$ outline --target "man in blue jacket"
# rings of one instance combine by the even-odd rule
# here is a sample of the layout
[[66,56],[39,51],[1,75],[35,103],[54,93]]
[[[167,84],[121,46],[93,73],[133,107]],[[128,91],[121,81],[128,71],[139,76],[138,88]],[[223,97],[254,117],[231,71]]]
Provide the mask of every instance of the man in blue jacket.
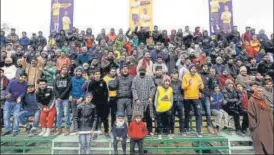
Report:
[[77,58],[78,64],[78,65],[82,65],[81,66],[85,63],[86,63],[90,64],[91,58],[90,54],[87,53],[87,49],[88,48],[84,47],[82,49],[82,54],[79,54]]
[[[23,103],[23,109],[18,115],[18,119],[21,124],[26,128],[26,132],[28,135],[30,137],[35,135],[37,130],[39,127],[40,114],[40,110],[37,104],[36,99],[35,91],[35,87],[33,84],[29,84],[27,88],[27,92],[24,98]],[[31,129],[31,126],[26,118],[31,117],[29,116],[34,116],[34,119],[33,126]]]
[[26,32],[22,32],[22,38],[19,39],[19,43],[23,48],[24,51],[27,51],[28,47],[29,44],[30,46],[30,40],[27,36],[27,33]]
[[[84,93],[81,89],[85,82],[85,78],[82,76],[83,70],[81,67],[79,67],[75,69],[75,75],[76,76],[72,77],[72,88],[69,99],[71,103],[71,107],[73,115],[73,120],[75,119],[76,113],[77,108],[78,104],[82,103],[83,97],[84,97]],[[72,127],[74,127],[73,132],[77,130],[75,125]]]
[[[26,93],[27,85],[26,78],[27,80],[27,75],[24,71],[22,74],[21,72],[19,79],[14,80],[9,83],[7,88],[5,94],[6,101],[4,105],[4,124],[5,130],[2,134],[2,136],[4,136],[11,133],[11,131],[13,132],[13,136],[14,136],[18,135],[19,127],[18,115],[20,111],[21,107],[22,98],[24,97]],[[10,117],[12,114],[14,118],[13,121],[13,129],[11,129],[10,124]]]

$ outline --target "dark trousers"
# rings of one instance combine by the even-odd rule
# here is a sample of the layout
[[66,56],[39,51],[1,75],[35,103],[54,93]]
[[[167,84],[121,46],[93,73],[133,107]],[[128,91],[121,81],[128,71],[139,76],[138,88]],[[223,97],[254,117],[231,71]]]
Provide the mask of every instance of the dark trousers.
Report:
[[[76,115],[76,111],[78,104],[77,103],[77,99],[73,98],[71,102],[69,103],[71,103],[70,107],[71,105],[72,115],[72,122],[74,123],[74,120]],[[73,130],[76,131],[77,130],[74,124],[73,123]]]
[[143,143],[143,139],[136,140],[130,139],[130,153],[131,155],[135,154],[135,146],[137,143],[138,147],[139,151],[138,149],[140,155],[143,155],[144,154]]
[[101,129],[101,125],[103,122],[104,128],[104,132],[107,133],[109,132],[108,115],[109,117],[109,108],[107,104],[96,104],[97,114],[98,114],[97,125],[96,130]]
[[124,113],[126,111],[128,122],[129,123],[130,123],[132,116],[132,99],[128,98],[119,98],[117,102],[117,110],[118,112],[122,112]]
[[[117,153],[118,151],[118,146],[117,146],[119,141],[115,138],[114,139],[113,144],[114,152]],[[124,155],[126,152],[126,141],[127,139],[126,138],[122,140],[121,143]]]
[[171,122],[173,121],[171,121],[173,117],[172,114],[172,110],[168,110],[170,111],[158,113],[156,114],[157,116],[157,125],[159,134],[164,134],[162,133],[169,134],[171,133]]
[[185,125],[187,130],[189,131],[189,125],[191,106],[193,107],[195,116],[196,118],[196,131],[197,133],[201,133],[202,116],[201,115],[201,103],[199,99],[191,99],[187,100],[188,99],[184,100],[185,112],[185,120],[186,124]]
[[175,124],[175,120],[176,112],[179,119],[180,130],[181,134],[183,132],[185,132],[185,117],[184,106],[183,101],[175,101],[173,102],[172,113],[173,114],[172,117],[173,117],[171,123],[172,134],[173,133],[174,133]]
[[[239,130],[243,131],[247,130],[248,126],[249,126],[248,119],[248,115],[246,110],[242,109],[239,109],[235,110],[228,110],[228,114],[233,116],[234,123],[236,131],[241,131]],[[242,125],[241,127],[240,123],[240,116],[243,116]]]
[[116,120],[117,105],[117,99],[115,98],[110,98],[109,103],[108,101],[109,110],[110,108],[111,120],[111,126],[112,128]]
[[144,116],[143,121],[146,122],[146,125],[149,133],[148,134],[152,132],[152,119],[150,115],[150,111],[149,108],[147,108],[144,113]]

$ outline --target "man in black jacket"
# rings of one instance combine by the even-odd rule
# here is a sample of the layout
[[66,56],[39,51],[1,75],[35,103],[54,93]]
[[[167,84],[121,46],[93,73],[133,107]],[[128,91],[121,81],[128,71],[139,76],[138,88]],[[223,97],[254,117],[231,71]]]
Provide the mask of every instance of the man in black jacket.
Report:
[[133,78],[128,74],[128,68],[125,64],[121,70],[121,76],[118,76],[115,80],[111,81],[110,80],[109,87],[110,89],[117,90],[117,100],[118,98],[117,105],[117,112],[122,112],[124,113],[126,109],[127,117],[127,119],[129,123],[130,123],[132,116],[132,89],[131,91],[132,82]]
[[65,137],[67,134],[68,136],[70,132],[69,129],[71,124],[70,117],[70,105],[69,100],[70,92],[72,88],[72,83],[71,78],[68,74],[68,68],[66,67],[62,67],[60,72],[60,76],[57,77],[54,86],[55,96],[56,100],[57,118],[57,128],[58,128],[55,134],[55,136],[56,136],[62,133],[61,129],[62,127],[62,121],[63,113],[64,111],[65,121],[65,129],[66,127],[65,133]]
[[102,79],[101,78],[101,74],[100,70],[96,70],[95,72],[94,70],[94,80],[91,80],[87,87],[87,92],[90,92],[94,96],[92,102],[95,104],[98,115],[96,130],[101,128],[101,124],[103,121],[104,127],[104,132],[106,137],[109,137],[109,127],[108,122],[109,108],[108,103],[109,97],[108,90],[106,82]]

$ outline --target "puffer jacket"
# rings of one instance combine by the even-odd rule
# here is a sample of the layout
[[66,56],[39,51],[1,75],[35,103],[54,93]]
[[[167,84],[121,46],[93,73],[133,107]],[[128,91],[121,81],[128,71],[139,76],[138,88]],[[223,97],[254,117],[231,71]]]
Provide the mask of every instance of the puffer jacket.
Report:
[[109,82],[109,89],[112,90],[117,90],[117,98],[132,98],[132,90],[131,90],[133,78],[131,76],[127,75],[128,76],[122,75],[120,77],[119,75],[116,79]]
[[173,101],[183,101],[184,97],[183,99],[183,90],[181,89],[181,85],[182,81],[180,80],[176,81],[171,81],[170,85],[173,89]]
[[238,109],[239,104],[240,106],[241,101],[239,96],[237,92],[234,88],[231,91],[229,88],[225,87],[223,90],[224,98],[224,109],[229,112],[230,111],[237,111]]
[[36,98],[37,102],[36,102],[39,108],[40,109],[41,109],[45,106],[52,107],[54,105],[53,98],[54,100],[54,96],[53,89],[49,88],[47,88],[43,89],[43,90],[39,88],[37,92],[36,93]]
[[81,104],[77,106],[76,114],[75,117],[74,122],[75,130],[78,131],[84,131],[95,130],[97,123],[97,115],[96,106],[93,104],[89,104],[81,103]]

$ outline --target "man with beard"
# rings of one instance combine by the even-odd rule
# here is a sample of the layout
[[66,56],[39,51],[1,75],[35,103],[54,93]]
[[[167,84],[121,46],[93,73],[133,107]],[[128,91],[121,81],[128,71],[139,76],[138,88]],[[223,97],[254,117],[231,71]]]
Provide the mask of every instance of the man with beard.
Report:
[[27,82],[28,84],[32,84],[35,85],[35,88],[38,88],[36,84],[38,80],[39,79],[41,74],[41,70],[38,66],[38,62],[36,58],[35,58],[31,60],[31,64],[26,63],[24,58],[23,62],[24,64],[23,63],[23,67],[28,75]]
[[214,69],[215,68],[218,75],[221,75],[222,71],[226,68],[225,67],[223,64],[223,59],[221,57],[217,57],[216,60],[216,65],[214,65]]
[[236,44],[241,41],[241,36],[238,30],[238,27],[237,26],[233,26],[233,28],[231,32],[228,36],[228,38],[230,42],[234,42]]
[[181,88],[184,90],[185,113],[185,117],[186,123],[185,121],[186,129],[188,132],[189,130],[189,125],[191,106],[193,106],[194,112],[196,119],[196,127],[197,137],[200,138],[202,137],[201,130],[202,121],[201,110],[201,101],[199,100],[200,96],[200,90],[204,89],[204,85],[201,76],[197,73],[195,65],[191,65],[189,68],[190,72],[186,74],[183,76]]
[[[111,138],[109,136],[109,127],[108,120],[109,110],[108,103],[109,97],[108,90],[106,82],[102,79],[101,78],[101,74],[100,70],[95,70],[94,73],[94,79],[89,82],[87,86],[87,92],[91,93],[93,94],[93,98],[92,102],[95,104],[98,115],[98,121],[97,125],[96,130],[101,129],[101,125],[103,122],[104,126],[104,134],[107,138]],[[97,137],[98,136],[93,137],[96,139]]]
[[140,67],[139,70],[139,75],[138,75],[133,79],[132,84],[133,105],[133,118],[135,117],[134,114],[139,112],[140,111],[144,117],[141,118],[144,118],[146,120],[148,132],[148,135],[153,135],[152,130],[152,119],[154,119],[154,113],[153,100],[156,89],[153,79],[149,76],[146,76],[146,68],[142,67]]
[[264,55],[262,62],[260,62],[258,66],[257,71],[263,75],[263,76],[267,75],[271,75],[269,76],[274,77],[274,63],[271,62],[269,58],[269,55]]
[[[79,67],[75,69],[75,76],[73,76],[71,82],[72,80],[72,87],[69,99],[70,103],[71,101],[71,106],[73,117],[73,123],[75,118],[77,106],[83,101],[84,97],[84,92],[82,92],[81,88],[83,84],[84,84],[86,80],[85,79],[82,75],[83,69],[80,67]],[[73,134],[76,131],[78,131],[74,123],[73,128]]]
[[27,36],[27,33],[26,32],[22,32],[22,36],[19,40],[19,44],[22,46],[24,51],[26,51],[28,47],[29,44],[30,46],[30,40]]
[[66,35],[64,30],[60,30],[60,32],[61,33],[57,34],[56,39],[56,45],[59,47],[57,48],[62,48],[64,44],[64,42],[68,41],[68,39]]
[[109,98],[108,105],[110,110],[111,116],[111,126],[112,128],[116,120],[117,103],[117,91],[116,89],[112,89],[109,84],[113,81],[116,80],[117,73],[116,68],[111,68],[110,72],[103,78],[106,83],[108,87]]
[[212,46],[211,46],[210,42],[212,41],[211,37],[208,36],[208,31],[204,31],[203,34],[202,39],[201,37],[202,49],[206,54],[208,57],[211,51]]
[[[26,93],[27,87],[27,83],[26,81],[27,75],[26,73],[22,73],[19,79],[16,79],[12,81],[9,83],[7,88],[5,94],[6,101],[4,105],[4,123],[5,129],[3,133],[2,134],[3,137],[11,132],[13,132],[13,136],[19,135],[18,134],[19,130],[19,126],[18,115],[21,109],[22,104],[22,100]],[[10,118],[11,114],[13,114],[13,129],[11,129]]]
[[71,78],[68,74],[68,68],[65,66],[63,66],[60,71],[60,75],[56,78],[54,86],[55,96],[56,100],[55,102],[57,113],[57,129],[54,135],[56,136],[61,134],[62,132],[62,122],[63,114],[65,117],[65,126],[66,130],[65,131],[65,135],[69,135],[70,131],[71,120],[70,119],[70,110],[69,97],[72,86],[72,83]]
[[24,60],[22,59],[18,59],[17,61],[16,68],[17,66],[16,75],[17,80],[19,78],[21,73],[24,72],[23,63]]
[[90,54],[87,53],[87,47],[82,47],[82,53],[78,55],[77,59],[78,63],[78,65],[82,65],[81,66],[85,63],[90,63],[90,57],[91,59]]
[[240,73],[235,80],[236,85],[237,84],[241,84],[244,89],[245,90],[249,92],[250,90],[251,92],[251,85],[255,83],[255,78],[250,76],[247,74],[247,70],[246,67],[242,66],[241,68],[240,66]]
[[225,69],[230,73],[233,78],[236,78],[238,73],[237,72],[237,68],[234,62],[234,59],[233,58],[229,58],[228,63],[225,65]]
[[161,85],[162,79],[164,74],[162,66],[156,66],[155,71],[155,73],[153,79],[156,87],[160,85]]
[[139,69],[142,67],[146,69],[146,75],[149,76],[153,76],[153,71],[152,69],[153,63],[150,58],[151,57],[150,52],[146,51],[144,55],[143,59],[142,59],[138,62],[137,69],[137,73],[139,73]]
[[210,97],[211,95],[209,87],[209,69],[207,64],[203,64],[202,67],[202,69],[200,73],[204,84],[204,89],[200,91],[200,97],[201,103],[206,115],[207,125],[207,129],[209,133],[215,133],[211,119],[211,114]]
[[57,72],[57,68],[56,68],[54,60],[50,59],[47,59],[46,65],[44,66],[42,71],[41,74],[41,78],[47,80],[47,86],[49,87],[53,87],[54,85],[55,77]]
[[6,58],[5,61],[4,67],[1,68],[4,70],[4,75],[10,80],[14,79],[16,77],[16,73],[17,67],[16,69],[15,65],[11,64],[13,63],[12,58]]
[[258,64],[256,63],[256,59],[255,58],[251,58],[250,61],[251,62],[247,64],[248,74],[248,75],[255,76],[257,72]]
[[19,37],[16,33],[16,29],[15,28],[11,28],[11,33],[7,35],[7,42],[11,43],[14,47],[19,41]]
[[132,118],[132,91],[131,86],[132,88],[132,82],[133,78],[129,75],[128,71],[128,67],[129,66],[125,65],[121,68],[121,75],[119,76],[114,80],[109,82],[109,88],[112,90],[117,90],[117,112],[122,112],[124,113],[126,111],[128,123],[130,123]]
[[99,45],[101,42],[101,40],[107,40],[107,35],[106,37],[105,29],[102,29],[100,34],[97,35],[96,40],[96,42],[97,40]]
[[16,49],[16,53],[10,57],[13,59],[13,62],[17,62],[18,59],[22,59],[24,56],[24,52],[20,46]]
[[266,81],[264,84],[263,92],[265,100],[266,100],[269,105],[270,109],[272,109],[273,112],[274,99],[273,101],[274,92],[273,85],[273,81],[269,80],[271,81]]
[[209,73],[208,79],[209,77],[208,82],[208,87],[211,95],[212,94],[215,92],[215,86],[219,85],[218,76],[217,77],[215,68],[210,68]]
[[10,43],[8,43],[6,47],[7,57],[11,57],[16,54],[16,52],[13,48],[15,47]]
[[40,31],[38,33],[37,42],[38,40],[37,44],[39,48],[40,45],[42,48],[43,50],[44,48],[47,44],[47,39],[43,36],[43,32],[41,31]]
[[114,68],[118,68],[119,66],[115,61],[115,56],[113,52],[111,51],[109,52],[108,53],[107,58],[103,60],[102,59],[101,66],[103,71],[103,75],[107,74],[110,70],[110,69],[114,67]]
[[168,57],[168,55],[164,52],[162,50],[162,45],[159,41],[156,45],[156,49],[151,51],[151,54],[150,52],[152,62],[155,63],[157,60],[158,56],[161,56],[162,57],[164,62],[166,62],[166,61]]

